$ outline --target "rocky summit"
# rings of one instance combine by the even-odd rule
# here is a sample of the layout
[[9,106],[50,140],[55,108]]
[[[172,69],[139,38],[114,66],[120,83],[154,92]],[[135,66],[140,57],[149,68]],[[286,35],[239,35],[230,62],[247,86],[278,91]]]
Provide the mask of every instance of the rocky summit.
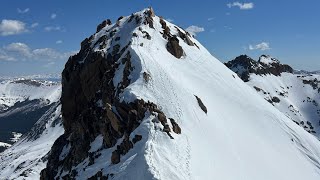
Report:
[[253,60],[252,58],[246,55],[241,55],[230,61],[224,64],[233,71],[238,74],[238,75],[242,80],[246,82],[249,81],[250,72],[259,75],[263,75],[272,74],[278,76],[280,76],[282,72],[287,72],[291,73],[293,72],[293,68],[288,65],[284,64],[281,64],[280,61],[270,56],[266,55],[264,55],[260,56],[258,61]]
[[[95,141],[96,136],[102,135],[103,141],[101,148],[109,149],[115,147],[108,160],[113,164],[118,164],[122,156],[126,155],[129,150],[133,148],[136,143],[142,139],[142,135],[138,134],[133,135],[133,131],[138,127],[147,114],[157,114],[157,118],[163,127],[163,131],[172,139],[171,133],[181,134],[181,129],[174,119],[170,118],[172,128],[170,128],[166,115],[152,102],[141,99],[136,99],[131,102],[125,102],[122,95],[128,86],[133,82],[132,73],[140,73],[138,68],[135,64],[137,54],[129,47],[133,45],[135,39],[144,38],[151,42],[152,36],[143,28],[154,29],[154,13],[152,9],[148,9],[141,12],[133,14],[128,17],[120,17],[114,25],[109,19],[104,21],[98,25],[96,33],[83,41],[81,44],[81,49],[79,53],[69,58],[62,75],[62,94],[61,99],[62,107],[63,123],[65,131],[64,135],[59,138],[53,146],[50,154],[47,168],[42,171],[41,179],[52,179],[57,176],[68,178],[75,178],[78,172],[71,168],[86,160],[89,160],[88,166],[94,164],[95,159],[99,157],[99,153],[90,152],[90,143]],[[177,36],[172,34],[164,19],[159,18],[164,32],[157,32],[163,34],[164,40],[167,40],[166,48],[171,54],[177,58],[183,57],[183,50],[179,43]],[[187,42],[193,44],[187,36],[191,35],[178,27],[174,27],[179,31],[179,35]],[[113,173],[102,175],[99,171],[91,177],[109,178],[113,176]],[[68,155],[62,159],[58,157],[64,150],[68,147]],[[144,71],[144,80],[148,82],[148,74]],[[66,171],[72,173],[64,174]],[[139,46],[143,46],[142,42]]]

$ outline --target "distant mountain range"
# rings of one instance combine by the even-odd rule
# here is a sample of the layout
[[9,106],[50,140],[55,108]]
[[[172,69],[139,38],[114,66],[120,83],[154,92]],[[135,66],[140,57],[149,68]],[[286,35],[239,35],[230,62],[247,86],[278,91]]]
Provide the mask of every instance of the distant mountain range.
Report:
[[2,143],[0,152],[17,141],[20,137],[31,129],[31,128],[40,118],[52,105],[54,103],[58,101],[60,96],[61,91],[61,87],[60,82],[55,82],[48,80],[39,80],[39,79],[53,78],[51,77],[36,76],[39,78],[38,80],[23,78],[18,78],[10,80],[2,80],[0,83],[0,142]]
[[0,81],[7,80],[11,80],[23,78],[24,79],[40,80],[55,81],[53,82],[61,81],[61,73],[57,73],[55,74],[39,74],[29,75],[13,76],[0,76]]

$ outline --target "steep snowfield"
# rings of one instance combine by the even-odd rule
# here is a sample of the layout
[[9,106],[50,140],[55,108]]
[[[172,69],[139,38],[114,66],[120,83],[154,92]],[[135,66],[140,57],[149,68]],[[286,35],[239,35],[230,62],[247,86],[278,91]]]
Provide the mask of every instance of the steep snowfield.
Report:
[[39,179],[40,175],[40,171],[45,168],[46,162],[46,156],[54,142],[59,136],[63,134],[63,128],[61,123],[60,110],[61,107],[59,102],[56,102],[38,121],[31,130],[30,132],[25,135],[16,143],[5,151],[0,154],[0,179],[29,179],[33,180],[35,179]]
[[[300,128],[264,100],[255,92],[238,78],[221,63],[213,57],[197,42],[199,49],[180,43],[186,54],[185,58],[177,59],[167,52],[165,48],[166,43],[158,33],[161,29],[158,18],[154,18],[155,30],[147,29],[153,40],[149,41],[139,38],[133,39],[132,49],[136,54],[136,62],[135,67],[141,68],[141,72],[149,72],[152,78],[149,84],[145,85],[141,73],[139,78],[127,88],[126,92],[123,96],[125,100],[132,96],[155,102],[170,117],[177,119],[182,129],[182,136],[176,136],[171,140],[162,132],[153,130],[155,125],[146,123],[145,133],[149,133],[144,149],[145,160],[149,171],[156,179],[206,179],[210,177],[220,179],[319,179],[320,145],[318,141]],[[207,115],[200,109],[194,96],[200,97],[208,109]],[[132,156],[127,159],[134,168],[138,163],[133,163],[136,157]],[[145,47],[140,47],[139,43],[144,43]],[[137,173],[135,177],[144,178]]]
[[[9,140],[14,145],[6,144],[7,148],[4,152],[0,153],[0,179],[39,179],[40,171],[45,167],[46,161],[46,156],[55,140],[64,132],[63,128],[61,124],[61,116],[59,99],[61,92],[61,85],[59,82],[55,82],[44,80],[33,80],[22,78],[17,79],[8,79],[0,82],[0,104],[5,105],[0,111],[0,120],[2,128],[0,132],[4,135],[9,132],[12,136]],[[18,132],[10,132],[11,129],[2,130],[5,127],[16,129],[22,129],[24,128],[19,126],[26,126],[26,121],[32,121],[36,122],[29,132],[23,135]],[[21,118],[22,122],[16,122],[16,119],[11,118]],[[43,109],[49,109],[45,111],[38,111],[43,108]],[[41,118],[33,120],[32,119],[38,116]],[[5,121],[12,121],[17,123],[15,124]],[[36,114],[42,112],[46,112],[43,114]]]
[[[19,77],[21,78],[17,78],[2,80],[0,82],[0,141],[11,145],[19,140],[22,135],[30,130],[33,125],[53,104],[59,100],[61,91],[61,85],[59,81],[55,82],[47,80],[41,79],[43,80],[28,79]],[[4,147],[0,149],[0,153],[5,149]]]
[[[271,75],[261,76],[252,74],[248,85],[255,87],[262,90],[257,90],[260,95],[264,98],[268,100],[273,103],[274,106],[295,122],[301,126],[307,131],[311,133],[320,138],[320,94],[317,86],[313,87],[309,84],[303,83],[310,80],[311,82],[315,79],[320,79],[320,75],[299,75],[288,73],[282,73],[281,76],[277,76]],[[275,97],[279,98],[279,102],[272,102],[272,99]],[[315,81],[316,84],[319,83]]]
[[[91,165],[88,158],[72,169],[77,172],[76,178],[86,179],[100,171],[104,174],[112,174],[113,179],[220,179],[229,180],[250,179],[254,180],[287,179],[299,179],[318,180],[320,176],[320,144],[318,140],[298,126],[277,109],[267,102],[252,88],[247,85],[231,71],[215,58],[195,39],[190,39],[200,47],[186,45],[183,40],[179,38],[179,44],[183,49],[185,54],[181,59],[177,59],[168,52],[166,48],[167,41],[161,35],[162,29],[159,17],[155,16],[153,20],[154,30],[146,25],[139,26],[151,36],[151,40],[141,37],[137,27],[128,22],[129,17],[122,18],[118,24],[119,31],[115,36],[121,37],[120,46],[124,47],[129,40],[133,42],[128,48],[132,57],[131,62],[134,69],[130,75],[131,83],[120,96],[124,102],[131,102],[137,99],[142,99],[156,103],[168,118],[174,118],[183,130],[181,136],[172,132],[173,140],[161,130],[163,126],[155,120],[156,116],[148,113],[140,125],[131,135],[142,134],[142,139],[127,154],[121,157],[121,162],[115,165],[111,164],[110,157],[115,148],[103,149],[100,134],[91,145],[90,151],[100,155]],[[113,80],[115,85],[119,84],[123,76],[123,67],[119,66],[117,74]],[[199,97],[207,108],[207,114],[200,108],[195,95]],[[65,146],[59,157],[61,161],[69,152],[69,146]],[[172,23],[166,22],[172,34],[177,34],[177,30]],[[144,72],[150,75],[150,80],[146,83],[143,76]],[[60,170],[60,178],[71,172]],[[104,31],[95,35],[96,41],[102,36]],[[108,46],[112,40],[108,40],[106,48],[99,51],[104,51],[113,46]],[[140,35],[134,37],[129,36],[134,32]],[[103,30],[111,31],[109,26]],[[170,121],[168,126],[172,127]]]
[[[281,64],[279,60],[266,55],[262,55],[257,62],[246,55],[242,55],[226,63],[226,66],[236,73],[250,86],[254,88],[263,98],[275,106],[279,110],[291,119],[297,124],[304,128],[308,132],[319,138],[320,118],[320,75],[312,72],[293,70],[289,65]],[[263,67],[261,66],[268,62],[270,62],[267,66]],[[257,66],[262,67],[260,70],[255,69]]]
[[[198,46],[189,46],[179,37],[179,44],[184,51],[184,56],[178,59],[169,53],[166,48],[167,41],[162,36],[163,30],[158,16],[152,17],[154,29],[142,24],[136,26],[135,21],[129,22],[129,17],[124,17],[115,25],[108,26],[94,36],[93,44],[99,40],[105,31],[112,32],[112,28],[117,29],[114,37],[121,37],[119,43],[121,48],[131,42],[127,49],[131,55],[131,64],[133,69],[129,76],[130,84],[120,95],[121,99],[126,102],[131,102],[137,99],[143,99],[157,104],[158,108],[165,113],[168,118],[174,118],[181,128],[182,134],[171,133],[172,139],[163,131],[164,127],[157,119],[157,114],[146,112],[145,117],[137,128],[130,135],[132,139],[137,134],[142,135],[142,140],[136,143],[130,151],[121,157],[121,161],[115,165],[111,163],[110,156],[117,146],[107,149],[103,146],[103,135],[98,135],[88,148],[94,159],[87,158],[69,171],[58,169],[57,179],[69,174],[73,174],[79,179],[86,179],[100,172],[105,175],[109,175],[114,179],[185,179],[264,180],[297,179],[320,180],[320,143],[315,137],[306,132],[265,100],[252,88],[247,85],[231,71],[215,58],[194,38],[189,37]],[[47,133],[43,135],[24,151],[15,150],[21,155],[9,167],[17,165],[25,160],[24,153],[29,152],[28,157],[34,157],[33,152],[38,152],[37,145],[48,148],[53,139],[46,136],[61,134],[61,129],[56,133]],[[0,173],[3,179],[17,177],[12,168],[6,168],[7,161],[3,161]],[[123,65],[119,65],[113,81],[114,85],[119,87],[125,74]],[[69,155],[71,147],[67,144],[63,148],[58,158],[61,163]],[[36,167],[32,168],[30,179],[38,177],[39,170],[44,167],[40,162]],[[111,47],[112,39],[106,41],[105,49],[94,49],[105,53]],[[195,96],[199,97],[207,109],[207,114],[201,109]],[[177,34],[177,30],[172,23],[166,22],[170,29],[171,34]],[[139,27],[150,35],[151,39],[141,37],[146,33],[139,31]],[[135,14],[144,16],[144,11]],[[97,106],[102,106],[101,101],[97,101]],[[131,36],[135,32],[138,36]],[[40,154],[46,155],[47,151]],[[171,129],[172,124],[168,121]],[[123,140],[119,139],[118,144]]]

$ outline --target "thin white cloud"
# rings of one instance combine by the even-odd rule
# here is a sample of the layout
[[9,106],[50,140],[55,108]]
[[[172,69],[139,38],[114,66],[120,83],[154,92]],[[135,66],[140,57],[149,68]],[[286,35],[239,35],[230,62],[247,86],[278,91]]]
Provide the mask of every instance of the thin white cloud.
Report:
[[35,27],[39,26],[39,23],[36,22],[36,23],[31,24],[31,28],[35,28]]
[[30,11],[30,9],[28,8],[22,10],[19,8],[17,9],[18,13],[23,14],[24,14]]
[[193,25],[192,25],[190,26],[187,28],[186,27],[186,31],[190,33],[191,35],[196,36],[196,34],[202,32],[206,30],[202,27],[197,26]]
[[48,32],[53,31],[62,31],[62,28],[59,26],[48,26],[43,29]]
[[28,31],[24,22],[16,20],[9,20],[5,19],[1,21],[0,26],[0,35],[3,36],[7,36],[11,35],[20,34]]
[[57,16],[58,15],[54,13],[52,14],[51,14],[50,18],[53,19],[55,19]]
[[212,21],[216,18],[213,17],[211,17],[206,20],[211,21]]
[[260,51],[270,50],[271,48],[270,49],[270,44],[267,42],[261,42],[261,43],[254,45],[249,45],[249,50],[262,50]]
[[64,42],[62,40],[58,40],[57,39],[56,44],[62,44]]
[[25,44],[23,43],[19,43],[19,42],[17,43],[12,43],[8,45],[3,48],[6,52],[12,54],[16,54],[20,55],[24,57],[30,58],[32,55],[30,48]]
[[250,2],[250,3],[233,2],[234,3],[229,3],[226,5],[230,8],[234,7],[238,7],[242,10],[246,10],[253,9],[254,7],[254,3]]
[[232,30],[232,27],[228,26],[224,26],[224,28],[228,30]]
[[174,23],[174,20],[170,18],[166,19],[167,21],[172,23],[173,21]]
[[232,14],[229,12],[227,12],[226,15],[229,16]]
[[0,49],[0,61],[45,61],[50,62],[60,60],[65,60],[71,55],[75,53],[75,51],[69,52],[60,52],[54,49],[50,48],[43,48],[33,49],[28,46],[29,45],[22,43],[18,42],[16,43],[12,43],[1,48]]

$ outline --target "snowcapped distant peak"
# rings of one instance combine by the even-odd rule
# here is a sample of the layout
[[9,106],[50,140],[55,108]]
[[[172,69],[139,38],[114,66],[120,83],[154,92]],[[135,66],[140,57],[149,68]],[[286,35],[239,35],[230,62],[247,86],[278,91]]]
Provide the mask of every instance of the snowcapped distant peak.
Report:
[[281,62],[275,58],[274,58],[269,55],[262,55],[261,57],[260,55],[258,62],[268,65],[271,65],[275,63],[278,64]]
[[293,73],[293,69],[288,65],[284,64],[281,64],[280,61],[270,56],[266,55],[264,55],[260,56],[259,60],[257,61],[246,55],[241,55],[230,61],[224,64],[233,71],[238,74],[239,77],[246,82],[249,81],[250,75],[251,74],[263,75],[272,74],[276,76],[281,76],[281,73],[287,72],[289,73]]
[[57,102],[59,99],[61,91],[61,86],[60,82],[54,82],[46,80],[37,80],[22,78],[16,78],[18,79],[9,80],[5,80],[0,82],[0,105],[8,107],[14,106],[13,105],[18,102],[22,102],[26,100],[33,100],[37,99],[47,101],[50,103]]

